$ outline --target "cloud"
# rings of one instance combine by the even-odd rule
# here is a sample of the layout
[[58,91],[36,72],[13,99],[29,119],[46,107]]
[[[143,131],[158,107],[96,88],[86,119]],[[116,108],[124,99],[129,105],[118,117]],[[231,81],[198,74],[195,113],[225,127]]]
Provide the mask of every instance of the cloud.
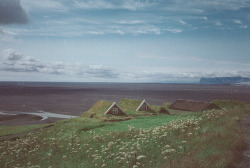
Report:
[[245,7],[249,7],[249,0],[211,0],[207,1],[193,0],[188,1],[184,0],[165,0],[167,1],[159,0],[45,0],[41,1],[37,0],[22,0],[22,5],[23,3],[26,9],[31,10],[35,8],[46,9],[60,10],[71,9],[75,9],[75,8],[92,10],[93,9],[103,10],[109,9],[113,10],[118,9],[122,9],[129,10],[133,11],[143,9],[151,9],[155,7],[158,9],[166,9],[170,11],[181,11],[183,12],[200,14],[207,11],[216,10],[237,10]]
[[133,10],[137,10],[137,9],[149,7],[153,5],[154,3],[147,0],[128,0],[124,1],[120,0],[115,1],[101,0],[74,0],[74,3],[76,7],[86,9],[120,9]]
[[110,34],[127,35],[133,35],[135,36],[143,34],[149,34],[160,35],[162,32],[162,30],[158,27],[151,25],[135,25],[137,26],[132,25],[122,26],[118,25],[112,26],[108,26],[104,25],[101,30],[99,30],[93,27],[92,29],[83,31],[82,29],[79,33],[83,35],[83,34],[94,35],[101,35]]
[[127,1],[121,0],[112,0],[114,1],[108,0],[45,0],[41,1],[37,0],[22,0],[22,3],[25,8],[29,11],[44,10],[50,10],[62,12],[69,11],[69,10],[73,11],[77,9],[98,10],[111,10],[122,9],[136,11],[134,10],[150,7],[155,4],[153,1],[145,0],[125,0]]
[[203,12],[214,10],[220,11],[225,10],[231,10],[235,11],[241,9],[241,8],[245,8],[250,6],[249,1],[250,0],[226,0],[228,1],[222,0],[214,0],[204,1],[196,0],[188,1],[184,0],[180,0],[176,3],[180,4],[178,5],[182,4],[186,7],[189,7],[189,9],[199,9],[205,11]]
[[248,25],[241,25],[240,28],[245,29],[249,28],[248,27]]
[[12,35],[10,36],[18,35],[16,33],[9,31],[7,31],[3,30],[0,26],[0,34],[7,35]]
[[24,24],[28,23],[28,17],[26,13],[22,7],[20,3],[20,0],[1,0],[0,3],[0,24]]
[[141,54],[138,54],[137,57],[139,58],[143,58],[156,59],[166,59],[166,57],[159,55],[152,54],[148,52],[145,53]]
[[[130,35],[134,36],[146,34],[157,35],[163,34],[164,30],[159,27],[149,23],[143,23],[143,20],[126,20],[118,21],[115,19],[105,20],[106,18],[100,22],[94,20],[90,21],[90,19],[78,19],[69,17],[63,20],[59,19],[60,20],[53,20],[55,19],[41,21],[39,24],[32,27],[28,27],[20,29],[21,28],[9,28],[9,33],[13,32],[12,35],[15,35],[29,37],[66,37],[64,38],[73,37],[80,37],[88,35],[96,36],[113,35]],[[50,25],[45,28],[41,28],[45,25]]]
[[81,68],[78,73],[79,76],[83,76],[83,77],[85,76],[101,78],[117,78],[119,77],[119,73],[113,70],[102,65],[89,65],[91,66],[84,67],[80,66]]
[[201,17],[202,20],[207,21],[209,19],[206,17]]
[[[4,49],[0,54],[0,72],[9,72],[22,75],[23,73],[31,75],[38,74],[50,74],[57,75],[54,77],[60,77],[60,78],[64,77],[67,82],[67,76],[75,77],[73,78],[80,80],[84,79],[91,81],[110,81],[108,80],[117,81],[129,81],[152,82],[179,81],[187,81],[197,80],[201,77],[231,77],[235,76],[250,77],[250,73],[249,70],[241,71],[243,70],[233,71],[222,71],[218,70],[210,71],[188,71],[182,72],[179,70],[174,71],[164,70],[157,71],[153,68],[148,69],[148,71],[143,70],[139,68],[135,71],[125,72],[121,70],[112,69],[103,65],[85,65],[81,63],[75,63],[53,62],[47,62],[37,59],[33,57],[28,57],[12,49]],[[159,57],[160,60],[165,58]],[[156,56],[151,56],[154,58]],[[119,77],[122,76],[122,79]],[[145,67],[142,68],[145,69]]]
[[0,56],[1,58],[0,64],[1,64],[0,70],[4,71],[19,72],[37,72],[51,74],[59,74],[61,73],[62,67],[61,67],[56,64],[52,64],[44,62],[41,61],[32,57],[24,57],[23,54],[19,53],[12,49],[7,49],[2,51]]
[[142,24],[147,23],[143,20],[123,20],[116,22],[119,24],[126,24],[130,25],[137,24]]
[[93,35],[103,35],[105,33],[102,31],[86,31],[86,34]]
[[173,33],[179,33],[183,32],[183,30],[178,28],[167,28],[166,31]]
[[[26,27],[21,29],[18,27],[14,27],[8,28],[9,32],[15,32],[20,37],[34,37],[38,38],[43,37],[63,37],[67,38],[89,36],[87,35],[96,36],[117,35],[123,36],[130,35],[134,36],[153,35],[162,35],[172,33],[177,35],[182,32],[187,33],[198,30],[212,29],[213,28],[228,31],[226,28],[232,26],[233,18],[244,20],[241,16],[241,13],[238,17],[234,17],[228,22],[224,17],[225,14],[221,15],[220,11],[213,11],[222,8],[223,1],[219,1],[211,0],[209,4],[202,1],[192,0],[189,2],[182,0],[175,1],[171,0],[164,1],[160,0],[129,0],[125,1],[119,0],[45,0],[41,1],[37,0],[22,0],[22,6],[29,12],[33,19],[32,27]],[[202,13],[193,13],[192,10],[202,8]],[[233,28],[242,29],[247,26],[234,26]],[[58,15],[53,12],[65,12]],[[230,0],[228,3],[235,3],[234,1]],[[244,2],[239,0],[239,4]],[[231,11],[225,11],[226,13]]]
[[112,9],[116,7],[115,5],[110,2],[108,2],[101,0],[84,0],[82,1],[74,0],[75,6],[80,8],[89,9]]
[[124,1],[121,2],[123,2],[122,7],[122,8],[131,10],[135,10],[137,9],[150,7],[154,5],[154,4],[151,0],[151,2],[147,0],[128,0]]
[[241,77],[250,77],[250,71],[222,71],[194,72],[171,72],[167,73],[161,72],[154,72],[142,71],[144,72],[134,73],[128,73],[125,75],[133,81],[133,79],[137,81],[142,81],[167,82],[171,81],[170,82],[176,81],[177,82],[190,82],[199,81],[200,78],[205,77],[236,77],[234,76]]
[[242,24],[242,21],[240,20],[234,20],[232,21],[236,24]]
[[220,21],[216,21],[213,23],[217,26],[222,26],[222,23]]
[[65,1],[59,0],[60,1],[56,0],[22,0],[22,4],[26,10],[27,9],[29,11],[34,11],[47,10],[59,12],[64,12],[68,10],[66,6],[64,4],[63,6],[63,1],[65,4]]
[[182,20],[179,20],[179,24],[180,23],[184,25],[188,24],[184,21]]
[[42,61],[33,57],[31,57],[23,56],[23,54],[15,51],[16,50],[10,49],[4,49],[0,54],[0,71],[15,72],[37,73],[48,74],[58,74],[56,75],[63,74],[74,75],[74,76],[90,78],[95,78],[99,79],[100,78],[104,79],[109,78],[118,78],[120,74],[116,71],[110,68],[106,67],[102,65],[85,65],[77,63],[67,64],[68,63],[56,62],[48,62]]
[[5,49],[7,50],[3,50],[1,56],[2,54],[2,56],[4,60],[12,62],[13,61],[18,61],[19,60],[24,56],[20,53],[18,53],[11,49]]
[[7,31],[3,29],[0,27],[0,45],[1,43],[10,42],[16,42],[16,40],[14,38],[15,34],[16,35],[18,34],[11,31]]

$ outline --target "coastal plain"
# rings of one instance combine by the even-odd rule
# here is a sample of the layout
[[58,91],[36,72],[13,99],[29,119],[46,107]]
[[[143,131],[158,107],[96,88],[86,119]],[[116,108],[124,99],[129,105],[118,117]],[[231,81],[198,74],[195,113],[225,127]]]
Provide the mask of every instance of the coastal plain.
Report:
[[[233,100],[246,102],[250,103],[250,86],[219,85],[191,84],[158,84],[146,83],[142,84],[138,83],[57,83],[35,82],[0,82],[0,111],[6,113],[13,114],[20,114],[24,112],[40,113],[45,112],[53,113],[76,116],[80,116],[84,112],[88,110],[99,100],[103,100],[119,102],[124,98],[137,99],[143,100],[146,99],[148,103],[161,106],[165,103],[171,103],[178,99],[184,99],[202,101],[207,101],[209,102],[217,99],[222,100]],[[23,116],[22,120],[15,119],[15,122],[11,121],[7,122],[0,121],[0,125],[11,125],[43,123],[50,123],[58,120],[61,118],[54,117],[50,117],[46,120],[42,120],[38,117],[33,117],[29,116],[26,118]],[[2,118],[5,116],[1,113]]]

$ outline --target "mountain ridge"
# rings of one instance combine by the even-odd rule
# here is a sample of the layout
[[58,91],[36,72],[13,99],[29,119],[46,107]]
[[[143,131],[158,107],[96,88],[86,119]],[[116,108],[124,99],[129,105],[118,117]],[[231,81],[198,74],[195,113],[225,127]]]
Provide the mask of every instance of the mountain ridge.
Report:
[[250,78],[242,77],[216,77],[212,78],[200,78],[200,84],[235,84],[245,82],[250,82]]

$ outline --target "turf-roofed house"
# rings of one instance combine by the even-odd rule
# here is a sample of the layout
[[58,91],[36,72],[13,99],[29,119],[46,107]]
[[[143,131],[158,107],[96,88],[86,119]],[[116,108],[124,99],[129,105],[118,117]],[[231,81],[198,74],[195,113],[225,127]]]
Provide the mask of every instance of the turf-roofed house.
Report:
[[153,108],[145,101],[147,100],[143,100],[131,99],[126,98],[122,99],[119,103],[120,107],[127,113],[143,111],[152,112],[154,112]]
[[221,109],[218,106],[213,103],[209,102],[205,102],[190,100],[185,100],[179,99],[181,100],[178,100],[173,103],[169,106],[169,109],[176,110],[186,111],[201,112],[206,110],[219,109]]
[[96,102],[88,111],[83,113],[82,116],[93,118],[94,117],[102,117],[108,114],[117,115],[126,115],[126,114],[123,109],[121,109],[119,105],[117,103],[103,100],[100,100]]
[[142,100],[123,98],[119,103],[102,100],[97,101],[90,109],[82,114],[82,116],[90,118],[102,118],[106,116],[111,117],[110,115],[123,117],[124,116],[139,116],[152,115],[156,115],[159,113],[165,114],[169,114],[169,113],[164,107],[156,105],[149,104],[145,101],[147,100]]
[[150,106],[146,101],[147,100],[143,100],[136,110],[137,111],[152,111],[153,110]]
[[126,114],[120,107],[116,102],[113,102],[113,103],[104,114],[105,115],[109,114],[116,115],[125,115]]

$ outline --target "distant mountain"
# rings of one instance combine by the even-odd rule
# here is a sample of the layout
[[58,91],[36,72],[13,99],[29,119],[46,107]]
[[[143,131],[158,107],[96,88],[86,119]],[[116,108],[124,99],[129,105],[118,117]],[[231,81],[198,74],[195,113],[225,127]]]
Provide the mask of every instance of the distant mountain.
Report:
[[250,82],[250,78],[236,77],[216,77],[214,78],[201,78],[200,80],[200,84],[237,84],[241,83]]

